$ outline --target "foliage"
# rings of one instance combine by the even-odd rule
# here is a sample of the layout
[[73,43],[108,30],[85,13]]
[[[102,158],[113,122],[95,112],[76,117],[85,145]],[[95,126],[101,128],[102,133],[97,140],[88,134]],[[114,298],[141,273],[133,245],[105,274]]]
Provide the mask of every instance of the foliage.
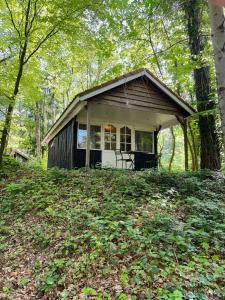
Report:
[[2,270],[6,276],[0,276],[3,294],[16,298],[19,293],[32,294],[35,298],[50,299],[80,299],[85,296],[99,299],[224,299],[225,293],[224,279],[225,269],[224,255],[225,231],[225,206],[224,202],[225,186],[224,174],[207,171],[191,173],[178,173],[149,171],[139,172],[104,170],[71,170],[55,169],[44,171],[37,168],[14,166],[0,185],[1,247],[4,263]]

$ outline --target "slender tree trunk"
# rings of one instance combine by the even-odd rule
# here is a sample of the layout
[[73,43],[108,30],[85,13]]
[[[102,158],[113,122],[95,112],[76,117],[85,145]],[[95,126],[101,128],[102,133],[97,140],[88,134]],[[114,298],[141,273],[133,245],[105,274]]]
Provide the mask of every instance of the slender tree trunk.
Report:
[[[188,22],[187,23],[187,28],[189,39],[189,46],[193,62],[199,64],[194,70],[195,95],[196,94],[198,112],[200,113],[215,109],[215,103],[212,96],[209,67],[202,61],[201,64],[201,55],[206,46],[208,41],[201,35],[201,5],[203,4],[201,0],[191,0],[184,4],[185,6],[185,10]],[[220,158],[219,139],[216,130],[216,121],[213,113],[209,112],[205,114],[199,114],[199,126],[201,145],[200,155],[201,157],[201,169],[207,169],[217,170],[221,168]]]
[[175,134],[172,126],[170,129],[170,130],[172,138],[172,151],[169,163],[169,171],[171,171],[173,161],[175,156],[176,140]]
[[221,117],[221,120],[223,136],[224,152],[225,150],[225,19],[224,8],[221,6],[216,6],[209,3],[210,14],[212,34],[212,40],[214,49],[215,57],[215,62],[216,74],[218,90],[219,105]]
[[36,144],[36,155],[38,159],[41,159],[41,114],[40,103],[38,102],[36,102],[35,120],[35,128]]
[[190,150],[192,161],[192,171],[196,171],[195,160],[194,154],[193,147],[188,137],[187,142],[188,140],[188,146]]
[[191,139],[190,143],[190,147],[192,148],[193,153],[192,158],[194,162],[195,169],[192,171],[197,171],[198,169],[198,156],[197,151],[195,138],[190,122],[188,122],[188,128],[190,135]]
[[164,147],[164,140],[159,150],[158,157],[158,163],[160,168],[162,169],[163,168],[162,161],[162,154]]
[[23,71],[24,61],[26,53],[27,47],[27,42],[25,41],[20,57],[19,64],[18,72],[17,75],[14,88],[13,95],[11,98],[10,105],[9,103],[8,107],[4,123],[2,132],[0,150],[0,169],[2,166],[2,161],[4,152],[7,145],[7,142],[11,126],[13,112],[15,107],[16,101],[16,97],[19,91],[20,82],[22,77]]
[[187,122],[188,121],[184,120],[182,126],[181,126],[183,131],[184,141],[184,150],[185,166],[185,171],[188,171],[188,137],[187,126]]

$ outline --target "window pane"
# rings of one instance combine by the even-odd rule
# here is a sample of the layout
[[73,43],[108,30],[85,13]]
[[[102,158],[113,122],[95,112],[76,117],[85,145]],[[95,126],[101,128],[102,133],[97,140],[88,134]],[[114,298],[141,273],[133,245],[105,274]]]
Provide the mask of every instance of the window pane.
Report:
[[111,144],[111,150],[116,150],[116,144],[117,143],[113,142]]
[[87,134],[86,125],[84,124],[79,124],[78,133],[78,148],[86,148],[86,144]]
[[93,145],[92,149],[101,149],[101,143],[100,142],[96,142],[94,146]]
[[127,144],[126,147],[126,151],[131,151],[131,144]]
[[125,141],[125,135],[121,134],[120,139],[120,140],[123,144]]
[[91,125],[90,128],[90,139],[91,149],[100,149],[101,135],[101,126]]
[[105,132],[106,132],[110,133],[111,129],[110,125],[107,125],[105,128]]
[[137,131],[135,131],[135,138],[136,150],[138,151],[149,152],[153,152],[153,134],[149,132]]
[[126,135],[126,143],[131,143],[131,135]]
[[111,127],[111,131],[112,133],[116,133],[116,126],[115,128],[112,124]]
[[131,129],[127,127],[126,128],[126,134],[131,135]]
[[116,127],[115,127],[112,125],[109,125],[105,126],[105,133],[104,137],[105,141],[105,150],[116,150],[116,139],[117,141]]
[[120,149],[121,151],[125,151],[125,144],[123,143],[120,144]]
[[110,143],[107,143],[106,141],[105,146],[105,150],[110,150]]
[[120,130],[121,135],[122,134],[125,134],[125,127],[122,127]]
[[106,142],[110,142],[110,133],[105,133],[105,140]]
[[116,133],[112,133],[114,134],[111,134],[111,141],[114,142],[116,141]]

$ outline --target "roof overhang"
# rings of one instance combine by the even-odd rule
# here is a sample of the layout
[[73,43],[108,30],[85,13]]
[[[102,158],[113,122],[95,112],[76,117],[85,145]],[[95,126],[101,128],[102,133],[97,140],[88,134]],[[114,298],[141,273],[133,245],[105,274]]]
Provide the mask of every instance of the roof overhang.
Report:
[[57,135],[60,130],[73,118],[82,110],[84,106],[86,106],[88,100],[94,97],[107,91],[129,82],[140,77],[144,76],[147,78],[176,103],[181,107],[190,115],[194,114],[195,110],[180,97],[171,90],[153,74],[149,70],[145,69],[141,69],[138,71],[129,73],[129,76],[127,75],[122,76],[117,79],[108,82],[95,88],[88,90],[77,95],[71,103],[51,128],[46,135],[42,142],[42,146],[43,145],[50,142],[55,135]]
[[86,101],[80,102],[80,100],[79,98],[74,101],[71,104],[68,108],[60,117],[51,128],[46,135],[42,142],[42,145],[48,144],[64,127],[70,121],[85,107],[87,103]]

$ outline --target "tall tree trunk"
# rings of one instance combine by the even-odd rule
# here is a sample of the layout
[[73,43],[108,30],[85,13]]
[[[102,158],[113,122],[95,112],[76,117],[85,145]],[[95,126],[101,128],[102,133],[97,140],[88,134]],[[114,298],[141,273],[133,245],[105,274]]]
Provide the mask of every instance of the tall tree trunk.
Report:
[[169,171],[171,171],[173,161],[175,156],[176,140],[175,134],[172,126],[170,129],[170,130],[172,138],[172,151],[169,163]]
[[35,120],[35,129],[36,145],[36,155],[38,159],[41,159],[41,110],[40,103],[38,102],[36,102]]
[[[199,115],[199,126],[201,145],[200,155],[201,157],[201,169],[208,169],[217,170],[221,168],[220,158],[220,154],[219,141],[218,136],[216,130],[216,123],[215,118],[213,113],[208,112],[208,113]],[[189,39],[189,44],[190,50],[192,57],[193,63],[200,63],[202,59],[201,58],[202,53],[204,49],[207,45],[207,39],[202,37],[201,30],[201,5],[203,5],[202,0],[191,0],[184,4],[186,14],[188,22],[187,23],[187,28]],[[211,85],[209,68],[203,61],[200,66],[199,64],[194,70],[195,95],[196,94],[198,113],[206,112],[208,110],[213,110],[215,107],[215,103],[211,95],[212,92],[210,87]]]
[[17,75],[13,92],[10,103],[9,103],[4,123],[2,132],[0,150],[0,169],[2,166],[2,161],[4,152],[7,145],[7,142],[11,126],[13,112],[15,107],[16,101],[16,97],[19,91],[20,82],[22,77],[23,71],[24,61],[27,49],[27,41],[25,41],[24,44],[20,57],[19,62],[19,66]]
[[221,117],[221,120],[223,136],[224,152],[225,150],[225,19],[224,8],[221,6],[216,6],[209,3],[210,14],[212,34],[212,40],[214,49],[215,57],[215,62],[216,74],[218,90],[219,105]]

